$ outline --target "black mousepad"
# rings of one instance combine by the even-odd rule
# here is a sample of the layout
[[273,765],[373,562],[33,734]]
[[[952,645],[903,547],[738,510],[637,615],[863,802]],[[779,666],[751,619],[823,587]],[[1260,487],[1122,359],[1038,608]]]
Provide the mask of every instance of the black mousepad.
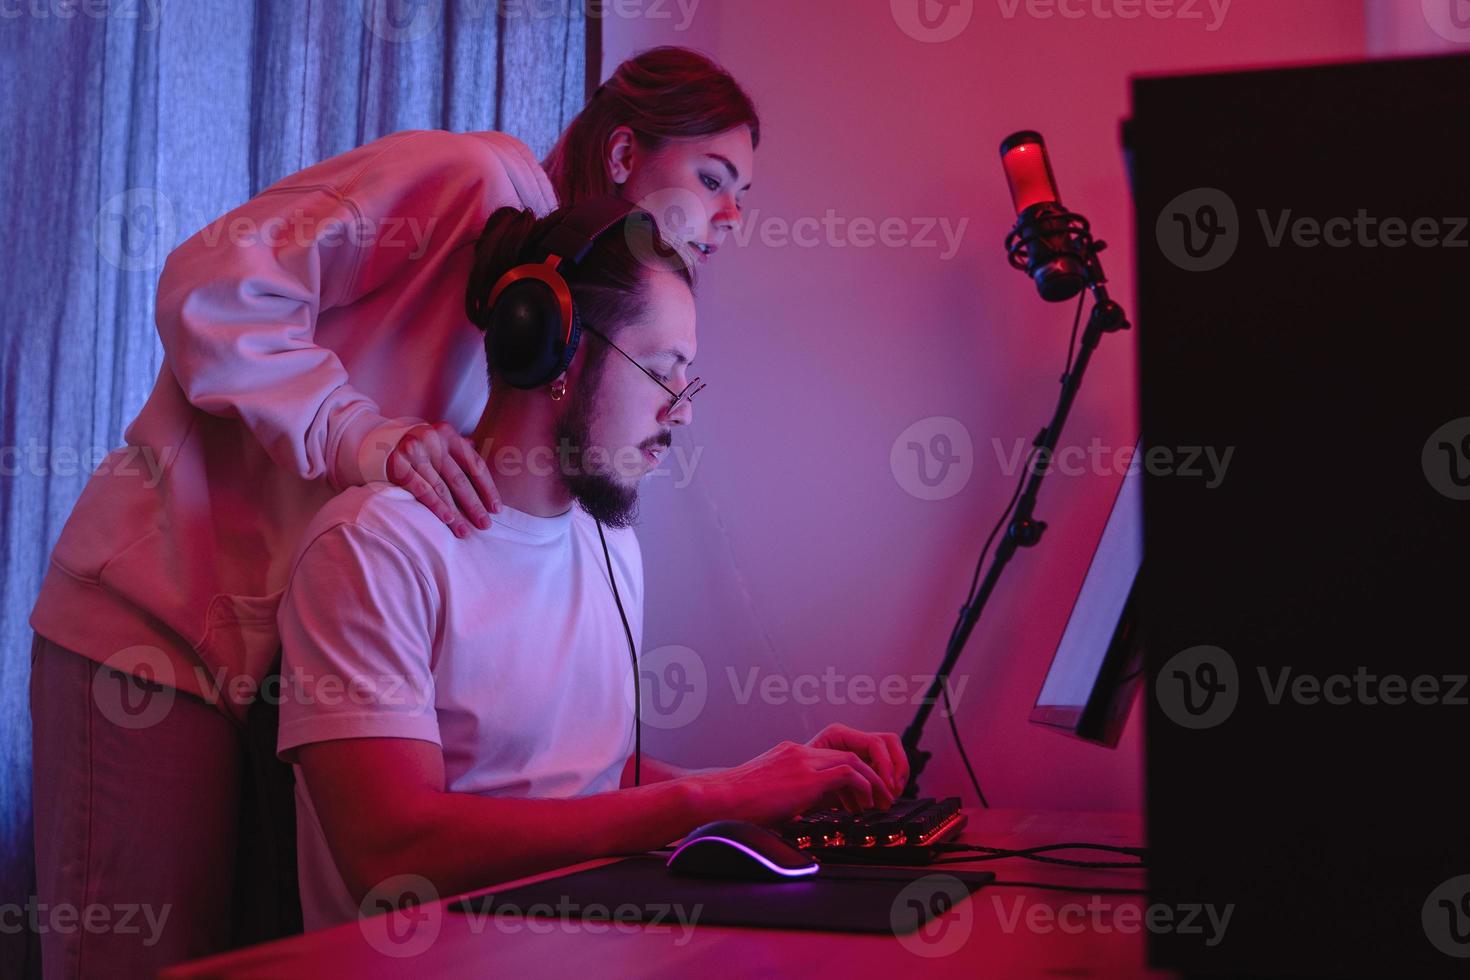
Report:
[[689,928],[700,924],[906,935],[961,902],[994,878],[994,873],[824,864],[816,876],[788,881],[762,882],[674,875],[666,871],[664,856],[638,855],[617,862],[555,878],[459,900],[448,905],[451,911],[475,916],[502,915],[571,920],[645,923],[650,927]]

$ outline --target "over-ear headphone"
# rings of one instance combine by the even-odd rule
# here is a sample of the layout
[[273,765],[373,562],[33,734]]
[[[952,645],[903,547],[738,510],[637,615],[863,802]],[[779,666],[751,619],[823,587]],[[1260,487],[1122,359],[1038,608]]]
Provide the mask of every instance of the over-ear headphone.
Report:
[[471,319],[487,331],[486,349],[499,379],[515,388],[532,389],[548,384],[569,367],[581,339],[581,321],[567,281],[570,267],[584,260],[599,237],[637,212],[652,222],[653,218],[623,199],[609,196],[591,199],[563,209],[535,245],[539,258],[516,266],[499,277],[488,297],[488,310],[466,309]]

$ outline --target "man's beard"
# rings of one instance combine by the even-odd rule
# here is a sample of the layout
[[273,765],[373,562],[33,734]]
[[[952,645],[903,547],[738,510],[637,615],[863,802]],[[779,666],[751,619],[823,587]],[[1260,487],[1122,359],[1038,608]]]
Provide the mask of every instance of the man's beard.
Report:
[[[558,453],[574,451],[577,458],[562,457],[564,463],[559,468],[561,481],[577,502],[592,518],[614,529],[631,527],[638,515],[638,485],[625,486],[606,473],[589,471],[586,460],[590,439],[592,412],[598,378],[584,376],[584,384],[572,392],[567,409],[554,427]],[[601,374],[595,369],[588,373]],[[583,395],[588,388],[594,389]]]

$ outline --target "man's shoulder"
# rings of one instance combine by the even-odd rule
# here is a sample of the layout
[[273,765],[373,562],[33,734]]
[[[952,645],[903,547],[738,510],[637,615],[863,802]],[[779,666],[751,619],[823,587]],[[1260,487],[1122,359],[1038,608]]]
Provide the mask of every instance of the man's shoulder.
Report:
[[301,541],[303,549],[322,535],[340,527],[350,527],[385,540],[411,556],[420,556],[445,546],[455,539],[452,531],[404,488],[384,481],[349,487],[329,500],[316,514],[308,525]]

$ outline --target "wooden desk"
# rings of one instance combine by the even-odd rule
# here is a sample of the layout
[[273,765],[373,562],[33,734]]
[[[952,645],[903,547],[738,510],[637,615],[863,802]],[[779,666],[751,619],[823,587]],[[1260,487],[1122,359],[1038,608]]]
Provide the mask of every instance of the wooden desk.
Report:
[[[408,977],[565,976],[585,978],[619,975],[662,977],[787,976],[905,977],[921,971],[927,977],[1164,977],[1170,974],[1146,969],[1146,935],[1142,928],[1145,897],[990,885],[911,936],[901,937],[677,924],[651,927],[615,922],[472,918],[442,911],[443,903],[420,910],[422,929],[438,931],[431,944],[415,944],[412,921],[399,912],[388,913],[411,939],[397,948],[352,923],[200,960],[164,971],[165,980],[217,977]],[[1137,845],[1142,841],[1138,814],[976,810],[960,839],[996,847],[1022,847],[1065,841]],[[994,871],[998,880],[1097,888],[1143,888],[1143,872],[1132,870],[1078,870],[1014,858],[943,866],[933,871],[976,869]],[[516,882],[540,880],[607,863],[600,859]],[[1066,856],[1107,861],[1112,856],[1096,852],[1069,852]],[[377,946],[400,952],[415,945],[428,947],[405,957],[388,955]],[[509,882],[483,891],[504,891]]]

